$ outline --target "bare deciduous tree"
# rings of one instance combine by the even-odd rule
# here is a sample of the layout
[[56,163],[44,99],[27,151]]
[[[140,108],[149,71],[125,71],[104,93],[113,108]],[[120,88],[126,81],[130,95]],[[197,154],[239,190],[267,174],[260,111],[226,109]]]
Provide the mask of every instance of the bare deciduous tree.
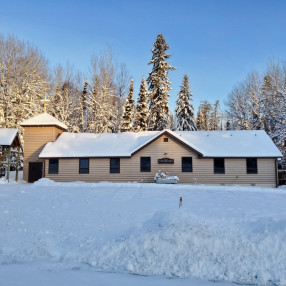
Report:
[[22,121],[42,112],[40,101],[49,90],[48,65],[47,61],[37,49],[29,44],[20,40],[13,36],[6,36],[0,35],[0,126],[5,127],[20,128],[19,123]]

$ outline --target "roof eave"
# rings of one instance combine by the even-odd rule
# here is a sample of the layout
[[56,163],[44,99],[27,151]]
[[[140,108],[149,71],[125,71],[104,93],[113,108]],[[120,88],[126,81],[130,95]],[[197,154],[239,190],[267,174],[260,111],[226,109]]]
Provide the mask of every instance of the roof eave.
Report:
[[56,127],[62,130],[63,131],[67,131],[67,128],[61,126],[56,124],[20,124],[20,126],[25,127]]
[[39,154],[39,158],[42,159],[58,158],[61,159],[68,159],[85,158],[102,158],[100,159],[109,158],[131,158],[131,155],[125,155],[121,156],[119,155],[113,156],[115,155],[107,156],[87,156],[89,155],[81,156],[83,155],[77,156],[62,156],[58,155],[48,156],[40,156]]
[[223,155],[218,156],[214,155],[215,156],[202,156],[202,158],[227,158],[225,159],[230,158],[234,158],[232,159],[238,158],[236,159],[243,158],[267,158],[271,159],[280,158],[284,157],[282,155],[280,156],[264,156],[258,155],[260,156],[255,155],[243,156],[221,156]]

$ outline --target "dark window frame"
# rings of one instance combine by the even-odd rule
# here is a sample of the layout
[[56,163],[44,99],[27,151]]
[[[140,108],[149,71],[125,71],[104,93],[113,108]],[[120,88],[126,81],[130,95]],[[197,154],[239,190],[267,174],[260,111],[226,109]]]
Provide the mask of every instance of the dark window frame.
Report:
[[170,138],[164,137],[164,141],[163,139],[164,142],[168,142],[168,139]]
[[[50,158],[49,161],[49,166],[48,173],[51,174],[58,174],[59,166],[59,159],[57,158]],[[56,164],[56,167],[53,167],[50,165],[55,164]],[[51,161],[56,161],[52,163]]]
[[[140,172],[151,172],[151,157],[140,157]],[[147,159],[149,160],[149,164],[145,162],[145,166],[144,166],[142,161]]]
[[[89,174],[89,158],[79,158],[79,174]],[[83,160],[87,160],[88,164],[88,167],[82,167],[81,164],[83,161]]]
[[[110,158],[110,173],[120,173],[120,162],[120,158]],[[114,160],[118,160],[119,164],[118,164],[119,166],[117,167],[112,166],[112,162],[114,162]]]
[[[214,174],[225,174],[225,158],[214,158]],[[223,167],[221,166],[218,165],[222,165],[222,164],[220,164],[222,161],[223,163]]]
[[[246,158],[246,173],[249,174],[258,174],[258,169],[257,158]],[[255,164],[254,168],[253,165],[252,167],[250,161],[253,161],[253,159],[255,163],[254,166]]]
[[[193,170],[192,157],[182,157],[181,161],[182,163],[182,172],[193,172]],[[183,161],[188,161],[185,159],[190,159],[190,163],[189,167],[187,164],[189,163]]]

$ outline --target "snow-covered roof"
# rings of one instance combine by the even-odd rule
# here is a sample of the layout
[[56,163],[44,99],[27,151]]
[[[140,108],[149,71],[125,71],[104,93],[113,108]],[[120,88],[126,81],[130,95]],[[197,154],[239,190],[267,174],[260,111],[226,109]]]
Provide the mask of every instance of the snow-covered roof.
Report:
[[13,142],[18,133],[18,129],[6,128],[0,128],[0,145],[4,145],[8,146],[12,145]]
[[69,133],[65,132],[54,142],[48,142],[38,157],[44,158],[55,157],[63,157],[67,158],[72,157],[129,157],[137,151],[145,146],[157,138],[164,134],[168,134],[182,143],[204,157],[282,157],[281,153],[266,133],[262,130],[256,131],[175,131],[166,130],[162,131],[149,131],[134,133],[135,132],[115,133],[103,133],[99,134],[87,133]]
[[67,130],[67,126],[59,121],[59,120],[52,116],[47,113],[43,113],[41,114],[36,116],[22,122],[21,125],[22,126],[56,126],[61,128],[62,129]]
[[43,158],[48,157],[130,157],[133,151],[141,147],[145,143],[152,139],[158,132],[154,132],[143,132],[133,133],[129,132],[121,133],[102,133],[98,134],[90,133],[68,133],[66,132],[62,133],[56,141],[47,143],[39,156]]
[[264,130],[240,130],[236,131],[178,131],[174,132],[179,138],[183,138],[191,147],[203,154],[203,157],[282,157],[281,153],[271,139]]

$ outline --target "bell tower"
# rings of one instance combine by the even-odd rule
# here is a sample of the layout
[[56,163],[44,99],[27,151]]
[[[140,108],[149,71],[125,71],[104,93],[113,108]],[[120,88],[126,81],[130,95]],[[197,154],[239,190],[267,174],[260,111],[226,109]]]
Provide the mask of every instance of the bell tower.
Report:
[[67,126],[59,121],[54,117],[45,112],[41,114],[29,119],[24,121],[20,124],[24,129],[24,154],[23,179],[28,182],[33,182],[43,177],[44,171],[44,164],[43,160],[38,158],[39,155],[46,143],[55,141],[59,135],[63,132],[67,130]]

